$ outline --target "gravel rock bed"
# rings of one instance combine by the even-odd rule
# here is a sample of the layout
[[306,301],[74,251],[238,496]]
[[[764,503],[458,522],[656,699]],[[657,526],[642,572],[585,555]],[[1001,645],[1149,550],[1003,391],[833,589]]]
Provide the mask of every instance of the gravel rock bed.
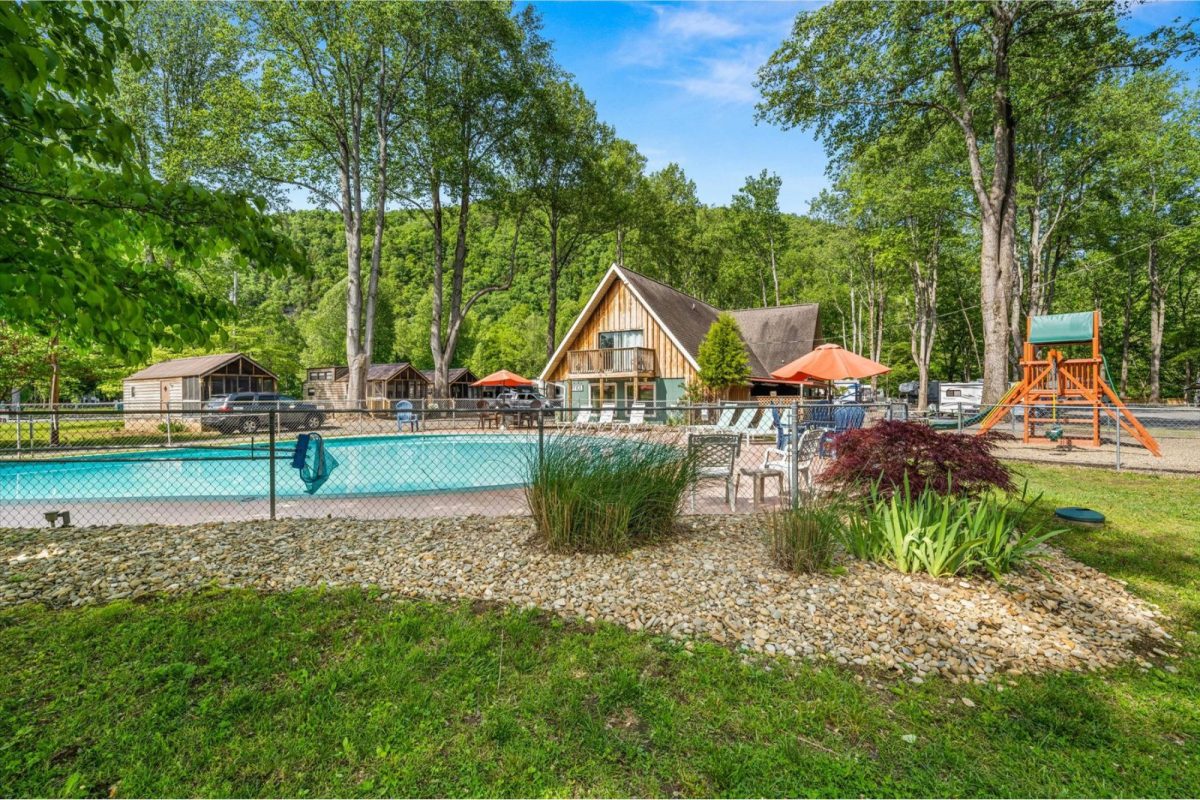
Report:
[[1167,656],[1172,643],[1157,610],[1128,593],[1122,583],[1054,552],[1043,563],[1050,579],[1036,572],[1012,575],[1006,588],[980,578],[933,579],[848,560],[832,575],[795,576],[771,566],[753,517],[688,517],[678,538],[624,555],[558,555],[534,542],[529,518],[470,518],[377,521],[299,520],[210,524],[182,527],[153,526],[0,531],[0,605],[37,602],[54,607],[78,606],[159,593],[173,594],[213,585],[280,591],[306,586],[379,586],[384,597],[471,598],[545,609],[569,618],[611,622],[684,640],[704,637],[748,651],[896,670],[916,683],[938,673],[953,680],[985,681],[1011,674],[1067,669],[1096,670],[1127,661]]

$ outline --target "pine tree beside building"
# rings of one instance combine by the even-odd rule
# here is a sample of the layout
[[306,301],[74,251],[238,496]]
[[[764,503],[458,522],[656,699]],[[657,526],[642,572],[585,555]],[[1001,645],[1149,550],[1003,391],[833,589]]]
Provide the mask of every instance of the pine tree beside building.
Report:
[[717,396],[724,397],[732,387],[747,385],[751,372],[749,360],[737,321],[729,313],[721,313],[713,323],[698,350],[699,379],[703,386]]

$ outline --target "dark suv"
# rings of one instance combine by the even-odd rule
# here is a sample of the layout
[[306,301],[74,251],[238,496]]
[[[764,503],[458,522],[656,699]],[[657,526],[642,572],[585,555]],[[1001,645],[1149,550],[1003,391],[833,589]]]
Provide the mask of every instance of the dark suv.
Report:
[[325,416],[314,404],[299,401],[289,396],[272,393],[240,392],[212,398],[204,404],[201,420],[202,429],[216,430],[225,433],[236,431],[250,434],[269,429],[269,411],[278,410],[278,425],[280,429],[318,429],[325,423]]

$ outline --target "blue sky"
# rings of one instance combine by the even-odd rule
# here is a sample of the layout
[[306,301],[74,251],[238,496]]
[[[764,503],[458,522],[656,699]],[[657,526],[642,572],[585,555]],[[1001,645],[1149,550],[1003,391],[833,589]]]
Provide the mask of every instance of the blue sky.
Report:
[[[787,34],[796,12],[817,6],[818,2],[757,2],[742,0],[734,2],[642,3],[602,2],[533,2],[543,19],[545,36],[554,42],[556,58],[575,78],[596,105],[600,118],[614,126],[619,135],[636,143],[653,170],[677,161],[696,184],[701,201],[710,204],[726,204],[747,176],[767,167],[783,179],[780,203],[785,211],[806,213],[810,201],[826,184],[824,151],[807,130],[784,131],[754,120],[754,73]],[[1162,2],[1135,7],[1127,26],[1132,34],[1142,34],[1177,17],[1200,17],[1200,2]]]

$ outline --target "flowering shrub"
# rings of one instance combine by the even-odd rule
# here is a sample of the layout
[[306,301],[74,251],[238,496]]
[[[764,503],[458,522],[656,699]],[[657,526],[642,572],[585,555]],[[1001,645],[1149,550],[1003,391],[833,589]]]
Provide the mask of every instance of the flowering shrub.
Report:
[[904,490],[906,484],[913,497],[928,492],[973,497],[991,489],[1010,491],[1015,487],[1007,469],[992,452],[997,439],[1007,438],[1004,434],[990,433],[982,436],[939,432],[926,425],[915,422],[885,421],[871,427],[851,430],[839,435],[835,441],[837,457],[821,476],[821,481],[837,485],[848,491],[865,492],[878,483],[878,492],[885,496]]

